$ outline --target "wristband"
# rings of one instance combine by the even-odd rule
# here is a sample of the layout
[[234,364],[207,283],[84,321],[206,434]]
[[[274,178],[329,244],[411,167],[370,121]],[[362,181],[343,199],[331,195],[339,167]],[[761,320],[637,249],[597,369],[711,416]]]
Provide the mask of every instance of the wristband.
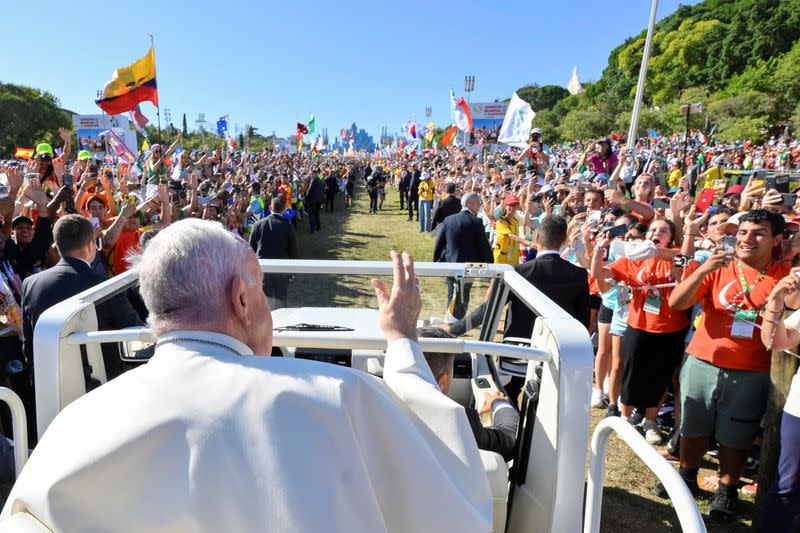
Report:
[[493,413],[496,413],[499,409],[506,408],[513,408],[513,407],[509,401],[503,399],[501,400],[495,400],[492,404],[492,409]]

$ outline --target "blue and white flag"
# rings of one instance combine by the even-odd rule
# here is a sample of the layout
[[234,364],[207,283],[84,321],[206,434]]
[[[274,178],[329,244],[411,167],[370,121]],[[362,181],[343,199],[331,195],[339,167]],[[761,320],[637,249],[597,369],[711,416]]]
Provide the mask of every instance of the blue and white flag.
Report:
[[220,135],[224,135],[228,130],[228,125],[229,115],[226,115],[222,117],[217,121],[217,126],[218,132]]

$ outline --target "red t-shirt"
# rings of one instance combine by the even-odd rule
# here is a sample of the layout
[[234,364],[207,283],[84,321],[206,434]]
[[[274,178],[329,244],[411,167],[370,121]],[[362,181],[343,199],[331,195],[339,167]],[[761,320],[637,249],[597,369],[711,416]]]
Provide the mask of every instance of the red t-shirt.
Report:
[[[735,261],[706,276],[695,294],[695,302],[702,304],[702,319],[687,349],[687,353],[721,368],[755,371],[770,371],[771,354],[762,343],[759,329],[754,327],[752,338],[733,337],[731,329],[734,321],[733,316],[735,311],[741,304],[744,311],[751,311],[764,306],[770,293],[780,279],[789,273],[790,267],[785,263],[774,263],[767,271],[764,277],[753,287],[760,272],[742,263],[742,272],[748,285],[754,288],[745,300]],[[697,267],[697,263],[691,261],[687,268],[687,276]],[[761,316],[756,316],[756,323],[761,325]]]
[[[668,300],[673,288],[671,287],[649,290],[636,288],[674,282],[672,271],[672,262],[664,259],[654,258],[641,261],[634,261],[627,258],[621,258],[607,265],[612,271],[615,280],[624,282],[632,288],[632,298],[628,316],[628,325],[634,328],[653,333],[672,333],[686,328],[689,322],[687,312],[672,309],[668,304]],[[648,295],[661,299],[658,313],[645,311]],[[655,298],[651,303],[657,302]]]

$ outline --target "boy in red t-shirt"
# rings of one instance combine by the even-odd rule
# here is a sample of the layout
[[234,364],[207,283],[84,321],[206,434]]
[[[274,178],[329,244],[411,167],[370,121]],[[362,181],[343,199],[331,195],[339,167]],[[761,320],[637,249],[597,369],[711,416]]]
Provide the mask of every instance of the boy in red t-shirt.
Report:
[[[680,474],[694,494],[699,490],[696,477],[711,436],[719,443],[720,484],[710,507],[710,515],[717,520],[732,517],[738,497],[737,485],[765,409],[769,382],[770,354],[761,341],[758,329],[767,298],[775,284],[790,271],[788,264],[773,260],[773,250],[780,246],[785,226],[784,218],[777,213],[761,209],[748,212],[741,217],[734,254],[718,247],[708,260],[698,267],[696,262],[690,262],[682,282],[678,284],[669,297],[669,305],[675,309],[686,309],[701,303],[703,312],[699,325],[687,349],[688,357],[680,373],[681,413]],[[667,494],[659,483],[656,492],[660,495]]]

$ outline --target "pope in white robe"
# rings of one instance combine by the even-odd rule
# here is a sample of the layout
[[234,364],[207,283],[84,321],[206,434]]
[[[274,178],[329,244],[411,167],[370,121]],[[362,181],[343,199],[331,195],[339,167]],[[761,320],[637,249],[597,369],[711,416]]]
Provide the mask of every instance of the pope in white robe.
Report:
[[[15,513],[26,513],[51,531],[187,532],[292,531],[292,532],[437,531],[491,531],[491,494],[464,410],[440,393],[413,336],[420,305],[411,257],[393,253],[395,280],[391,292],[380,281],[372,280],[378,294],[380,322],[388,341],[383,382],[368,374],[329,364],[288,358],[258,357],[252,353],[270,353],[272,325],[259,277],[230,273],[231,284],[223,284],[224,327],[165,329],[157,294],[177,269],[168,267],[171,259],[207,265],[210,258],[201,254],[227,257],[226,265],[241,263],[243,268],[258,268],[253,253],[231,264],[231,254],[239,253],[240,239],[209,222],[187,219],[164,230],[152,240],[139,261],[142,292],[159,342],[152,360],[76,400],[58,415],[46,431],[9,496],[0,518],[0,532]],[[181,232],[210,232],[231,250],[213,253],[198,247]]]

